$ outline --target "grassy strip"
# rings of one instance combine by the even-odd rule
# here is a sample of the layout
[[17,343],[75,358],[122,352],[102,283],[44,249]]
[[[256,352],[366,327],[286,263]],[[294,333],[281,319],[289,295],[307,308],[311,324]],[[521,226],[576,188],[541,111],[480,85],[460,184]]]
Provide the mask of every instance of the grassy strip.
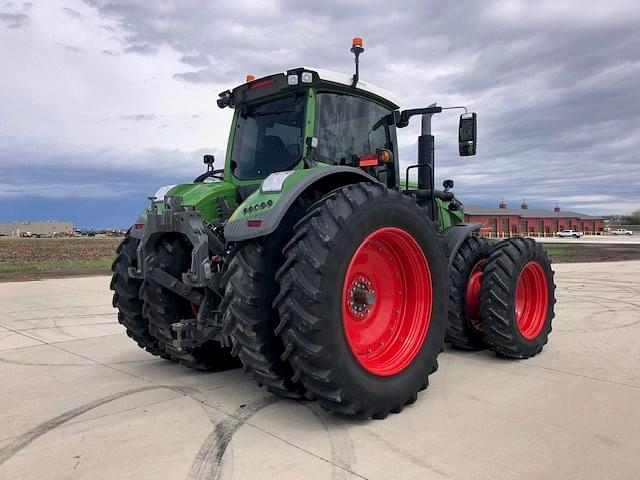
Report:
[[0,262],[0,273],[29,272],[45,272],[71,270],[88,270],[105,269],[107,272],[110,268],[113,257],[91,260],[53,260],[26,262]]

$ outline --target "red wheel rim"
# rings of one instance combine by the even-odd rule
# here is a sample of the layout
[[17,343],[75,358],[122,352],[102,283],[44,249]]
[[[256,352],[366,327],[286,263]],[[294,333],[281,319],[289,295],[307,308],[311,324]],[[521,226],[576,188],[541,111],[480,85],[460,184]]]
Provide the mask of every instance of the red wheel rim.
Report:
[[530,261],[525,265],[520,274],[517,282],[515,304],[515,314],[518,328],[523,336],[528,339],[532,339],[536,337],[542,329],[546,319],[548,306],[548,287],[546,275],[541,265],[534,261]]
[[429,266],[421,247],[409,233],[397,227],[383,227],[369,234],[357,248],[347,268],[342,289],[342,320],[347,342],[353,354],[363,368],[372,373],[381,376],[390,376],[402,371],[414,358],[422,347],[430,321],[432,306],[432,287]]
[[486,264],[486,260],[482,259],[475,264],[469,276],[467,284],[465,299],[465,308],[466,314],[472,326],[478,330],[481,330],[480,307],[480,302],[479,297],[481,285],[481,279],[484,268]]

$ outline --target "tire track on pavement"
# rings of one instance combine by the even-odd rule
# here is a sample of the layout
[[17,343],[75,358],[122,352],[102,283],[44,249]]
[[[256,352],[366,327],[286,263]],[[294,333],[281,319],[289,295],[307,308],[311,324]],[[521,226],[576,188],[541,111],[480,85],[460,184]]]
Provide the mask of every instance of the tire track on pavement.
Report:
[[212,479],[219,479],[222,473],[222,467],[225,453],[235,433],[252,417],[261,410],[279,401],[281,399],[273,395],[268,395],[241,406],[236,409],[230,416],[218,422],[211,433],[203,443],[200,448],[195,458],[190,471],[190,477],[197,480]]

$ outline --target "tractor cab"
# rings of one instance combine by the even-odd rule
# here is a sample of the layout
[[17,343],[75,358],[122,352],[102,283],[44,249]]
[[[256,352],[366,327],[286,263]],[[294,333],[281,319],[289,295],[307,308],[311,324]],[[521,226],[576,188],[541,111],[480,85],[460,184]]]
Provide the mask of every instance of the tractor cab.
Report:
[[[255,191],[270,174],[329,166],[344,166],[360,169],[388,187],[415,196],[420,204],[426,206],[433,220],[438,217],[438,200],[448,202],[455,211],[461,205],[454,201],[452,191],[441,192],[434,188],[433,161],[434,139],[431,133],[431,116],[447,109],[463,108],[465,112],[460,119],[459,138],[460,156],[474,155],[476,150],[476,116],[464,107],[441,107],[434,104],[428,107],[400,111],[399,101],[389,92],[359,79],[359,55],[363,52],[362,39],[355,37],[351,50],[355,56],[356,71],[352,76],[311,67],[298,67],[285,72],[259,78],[248,74],[246,82],[233,89],[221,92],[217,103],[220,108],[232,107],[235,111],[225,165],[225,176],[238,185],[239,203]],[[422,115],[422,133],[418,140],[419,149],[417,162],[401,173],[396,129],[407,126],[411,116]],[[410,176],[413,172],[418,181],[411,181]]]
[[[256,79],[249,75],[245,84],[220,94],[218,104],[221,108],[232,107],[235,111],[228,155],[228,174],[242,183],[259,183],[271,173],[327,165],[340,165],[361,168],[384,167],[372,172],[391,187],[397,185],[398,177],[397,163],[392,161],[397,155],[397,143],[393,112],[399,108],[398,103],[390,93],[361,81],[354,88],[351,76],[315,68],[299,67],[286,72]],[[385,163],[378,166],[378,156],[382,150]]]

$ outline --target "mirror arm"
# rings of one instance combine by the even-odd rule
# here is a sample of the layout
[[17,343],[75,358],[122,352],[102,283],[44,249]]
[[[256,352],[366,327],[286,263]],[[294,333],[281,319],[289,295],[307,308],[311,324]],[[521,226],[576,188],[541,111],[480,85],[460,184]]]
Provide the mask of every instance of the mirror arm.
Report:
[[402,128],[407,126],[411,117],[417,115],[428,115],[442,112],[442,107],[436,106],[432,106],[425,108],[420,108],[404,110],[400,112],[396,119],[396,128]]
[[396,127],[398,128],[402,128],[407,126],[411,117],[417,115],[427,115],[431,114],[440,113],[444,110],[463,109],[468,114],[468,107],[464,106],[454,106],[448,107],[432,106],[428,106],[430,107],[422,108],[410,109],[399,112],[395,119]]
[[469,107],[463,106],[454,106],[450,107],[442,107],[442,110],[462,109],[463,109],[465,113],[469,113],[468,108]]

